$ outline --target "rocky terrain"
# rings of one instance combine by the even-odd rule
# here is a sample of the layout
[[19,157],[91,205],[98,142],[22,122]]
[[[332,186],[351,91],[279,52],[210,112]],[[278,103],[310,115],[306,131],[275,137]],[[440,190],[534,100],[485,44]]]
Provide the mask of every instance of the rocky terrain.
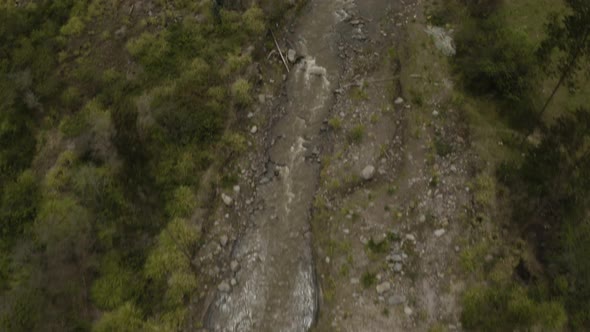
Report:
[[295,21],[282,32],[277,43],[281,51],[268,56],[275,65],[267,68],[260,88],[257,111],[247,116],[253,151],[239,162],[240,183],[230,192],[219,193],[220,208],[215,215],[215,231],[210,235],[209,252],[210,272],[217,285],[206,297],[209,309],[204,319],[210,331],[365,331],[423,331],[434,329],[460,330],[458,296],[464,287],[458,260],[463,247],[470,242],[464,222],[473,210],[471,184],[473,157],[470,152],[468,132],[459,112],[453,110],[452,91],[446,60],[453,53],[452,40],[445,29],[426,27],[422,1],[332,1],[311,1]]

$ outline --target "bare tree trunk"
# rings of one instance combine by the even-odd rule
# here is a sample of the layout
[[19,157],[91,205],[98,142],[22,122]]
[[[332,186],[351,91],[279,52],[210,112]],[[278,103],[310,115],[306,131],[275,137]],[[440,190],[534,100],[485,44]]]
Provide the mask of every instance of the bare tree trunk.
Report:
[[[542,121],[542,118],[551,102],[559,89],[563,84],[567,78],[570,74],[573,68],[577,62],[585,44],[587,40],[590,30],[587,30],[582,41],[580,45],[572,56],[569,62],[562,72],[561,76],[558,82],[554,88],[552,92],[546,101],[538,114],[537,121]],[[526,140],[532,133],[537,126],[533,126],[532,128],[528,130],[526,134],[523,138],[520,145],[522,146]]]

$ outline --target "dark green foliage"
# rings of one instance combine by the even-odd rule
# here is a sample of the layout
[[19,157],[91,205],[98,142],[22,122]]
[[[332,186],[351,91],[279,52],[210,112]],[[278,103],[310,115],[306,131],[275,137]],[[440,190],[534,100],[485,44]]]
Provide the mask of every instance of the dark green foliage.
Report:
[[476,287],[468,290],[463,299],[463,310],[461,318],[462,323],[466,329],[488,332],[499,331],[528,330],[538,326],[550,330],[558,330],[565,324],[566,316],[562,305],[557,302],[537,302],[528,296],[525,289],[516,285],[497,285],[490,287]]
[[[143,10],[130,15],[115,1],[42,0],[17,6],[2,5],[0,11],[0,191],[0,331],[89,331],[99,309],[107,311],[93,328],[98,331],[166,330],[179,328],[184,320],[186,303],[195,293],[199,284],[197,272],[191,264],[200,236],[191,218],[198,203],[195,193],[202,173],[214,162],[227,161],[228,156],[244,150],[246,140],[237,133],[220,142],[227,120],[236,107],[247,107],[251,100],[251,75],[246,69],[253,61],[250,51],[244,51],[267,29],[264,14],[258,7],[237,10],[221,9],[217,25],[194,1],[166,1],[157,6],[154,17],[143,17]],[[121,23],[129,30],[123,35],[107,39]]]
[[367,271],[368,272],[363,273],[363,274],[361,278],[361,282],[364,288],[369,288],[375,284],[377,280],[377,278],[375,274]]
[[486,19],[468,20],[456,35],[457,52],[455,60],[455,67],[462,77],[465,85],[471,92],[478,94],[491,94],[501,99],[512,101],[521,100],[529,91],[535,79],[536,64],[534,54],[534,49],[529,43],[526,37],[520,33],[506,28],[498,17],[492,16]]

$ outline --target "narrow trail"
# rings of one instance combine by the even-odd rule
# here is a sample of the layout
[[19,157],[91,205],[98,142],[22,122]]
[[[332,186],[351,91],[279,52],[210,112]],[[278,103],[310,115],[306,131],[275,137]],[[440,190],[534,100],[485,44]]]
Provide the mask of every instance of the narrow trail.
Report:
[[218,294],[210,309],[208,324],[210,329],[216,331],[306,331],[311,327],[318,309],[318,292],[315,280],[309,214],[317,184],[319,165],[315,159],[308,158],[318,140],[322,124],[333,104],[333,90],[338,87],[340,72],[337,43],[340,37],[337,31],[337,25],[347,18],[346,9],[354,4],[346,0],[325,0],[311,2],[300,18],[295,32],[297,52],[304,56],[291,71],[287,81],[287,100],[285,115],[270,129],[274,143],[268,151],[268,158],[278,176],[256,189],[263,202],[263,208],[252,216],[251,225],[236,243],[232,258],[240,263],[240,269],[235,278],[240,281],[230,292]]

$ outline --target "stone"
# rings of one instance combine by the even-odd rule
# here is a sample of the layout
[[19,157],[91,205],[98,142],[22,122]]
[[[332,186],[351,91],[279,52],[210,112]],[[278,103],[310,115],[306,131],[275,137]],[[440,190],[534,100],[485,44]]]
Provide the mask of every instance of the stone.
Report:
[[376,286],[376,289],[377,293],[381,295],[382,294],[390,290],[391,289],[391,285],[390,283],[386,281]]
[[393,254],[395,255],[391,255],[391,260],[394,262],[401,262],[403,260],[402,256],[398,254]]
[[456,173],[457,171],[457,167],[455,165],[451,165],[450,168],[451,172]]
[[233,201],[233,200],[230,196],[225,194],[226,193],[222,193],[221,196],[222,200],[226,206],[228,206],[232,205]]
[[296,60],[296,51],[292,49],[289,49],[287,52],[287,58],[289,62],[294,63]]
[[404,309],[404,313],[409,316],[410,315],[412,315],[413,311],[410,307],[406,306]]
[[410,241],[415,242],[416,240],[415,236],[412,234],[406,234],[405,238]]
[[383,243],[387,239],[387,235],[383,233],[377,235],[373,237],[372,236],[373,243],[378,246],[379,245]]
[[357,278],[351,278],[350,281],[350,283],[354,285],[355,284],[359,284],[360,282],[361,281]]
[[235,286],[237,284],[237,280],[234,278],[233,277],[230,281],[231,286]]
[[266,96],[263,94],[259,94],[258,97],[258,99],[261,104],[265,103],[266,99]]
[[361,175],[364,180],[368,180],[367,181],[372,179],[375,173],[375,167],[371,165],[368,165],[362,170]]
[[222,247],[225,247],[227,245],[228,241],[229,240],[227,235],[223,235],[221,236],[219,241]]
[[236,260],[230,262],[230,267],[231,271],[235,272],[239,270],[239,264]]
[[250,129],[251,134],[256,134],[258,130],[257,126],[252,126],[251,131]]
[[231,290],[231,286],[225,280],[218,285],[218,290],[221,292],[229,292]]
[[421,215],[419,218],[419,222],[423,223],[424,222],[426,221],[426,217],[425,215]]
[[233,188],[233,190],[235,193],[239,193],[241,188],[240,187],[239,185],[235,185]]
[[439,112],[435,110],[435,111],[432,112],[432,115],[436,117],[437,116],[439,115]]
[[388,304],[394,306],[396,306],[402,304],[406,301],[406,299],[404,295],[394,295],[388,298]]
[[393,268],[394,271],[399,273],[400,272],[401,272],[403,267],[401,263],[396,263]]
[[446,233],[446,230],[444,229],[438,229],[434,231],[434,234],[436,237],[440,237]]
[[400,97],[399,97],[397,98],[396,98],[394,102],[396,105],[400,105],[400,104],[404,103],[404,99]]

